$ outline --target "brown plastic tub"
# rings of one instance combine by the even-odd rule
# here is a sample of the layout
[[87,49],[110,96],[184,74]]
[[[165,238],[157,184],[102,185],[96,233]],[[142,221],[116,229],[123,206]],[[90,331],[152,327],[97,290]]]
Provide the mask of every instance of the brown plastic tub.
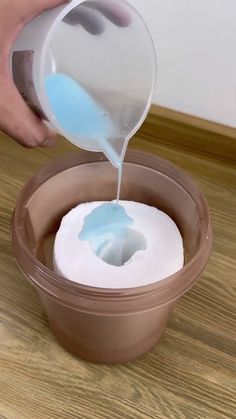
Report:
[[206,265],[210,255],[212,246],[212,230],[207,202],[202,194],[186,173],[163,159],[139,152],[127,152],[124,170],[121,198],[140,202],[155,206],[170,215],[178,225],[184,240],[185,252],[185,267],[174,275],[156,283],[137,288],[116,290],[95,288],[76,284],[57,275],[51,269],[53,239],[63,216],[73,207],[82,202],[114,199],[116,192],[117,173],[101,154],[83,152],[67,157],[63,161],[55,162],[39,171],[25,186],[18,199],[12,223],[12,242],[15,255],[20,266],[25,275],[36,288],[46,311],[51,328],[58,340],[68,351],[86,360],[99,363],[117,363],[132,360],[149,350],[158,342],[164,330],[175,303],[196,281]]

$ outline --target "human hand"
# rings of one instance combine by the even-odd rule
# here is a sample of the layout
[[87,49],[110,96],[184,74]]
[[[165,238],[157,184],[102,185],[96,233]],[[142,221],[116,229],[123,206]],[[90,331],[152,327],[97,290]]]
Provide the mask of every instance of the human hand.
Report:
[[[36,0],[32,1],[26,0],[1,0],[0,5],[0,129],[13,138],[22,145],[28,148],[40,146],[45,147],[51,147],[54,143],[55,135],[44,123],[40,118],[31,111],[19,93],[13,81],[9,65],[9,57],[11,49],[17,37],[25,25],[36,16],[46,10],[50,9],[67,2],[67,0]],[[105,25],[101,15],[112,21],[115,25],[123,27],[128,26],[130,22],[130,18],[125,9],[119,5],[113,0],[101,0],[98,2],[90,0],[70,14],[65,20],[69,24],[75,25],[80,24],[90,33],[96,35],[102,33]]]
[[12,79],[9,64],[9,57],[11,49],[18,35],[25,25],[33,18],[45,10],[55,7],[67,1],[65,0],[36,0],[32,1],[26,0],[1,0],[0,5],[0,129],[21,144],[29,148],[37,146],[51,146],[54,142],[54,134],[47,127],[40,118],[35,115],[29,108],[20,95]]

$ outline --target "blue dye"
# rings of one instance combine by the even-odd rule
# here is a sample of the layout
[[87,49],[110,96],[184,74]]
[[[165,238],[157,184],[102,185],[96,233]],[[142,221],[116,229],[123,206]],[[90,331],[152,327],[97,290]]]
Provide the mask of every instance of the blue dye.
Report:
[[133,224],[133,219],[128,216],[124,208],[119,205],[111,203],[106,203],[101,205],[91,212],[85,219],[83,228],[79,236],[79,240],[88,241],[94,253],[100,258],[111,265],[120,266],[123,264],[123,250],[125,241],[130,231],[129,227]]
[[108,114],[89,94],[78,82],[66,74],[60,73],[54,73],[46,77],[45,84],[46,91],[51,108],[58,122],[66,134],[79,143],[79,139],[86,139],[89,147],[89,141],[95,141],[99,144],[99,148],[105,153],[114,166],[119,168],[122,164],[121,158],[117,153],[108,140],[112,133],[112,124]]

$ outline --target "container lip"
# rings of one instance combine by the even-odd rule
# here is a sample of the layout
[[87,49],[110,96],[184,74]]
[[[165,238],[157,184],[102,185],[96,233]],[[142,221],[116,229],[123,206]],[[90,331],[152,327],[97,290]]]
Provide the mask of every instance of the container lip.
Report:
[[[64,159],[60,159],[48,164],[38,171],[25,185],[19,195],[13,217],[12,224],[12,232],[26,258],[35,268],[38,274],[43,274],[44,278],[52,285],[70,294],[76,294],[80,293],[81,297],[93,296],[99,298],[107,297],[112,298],[131,298],[140,295],[144,296],[166,288],[171,288],[177,277],[184,274],[195,265],[209,244],[211,229],[211,222],[209,208],[206,200],[203,194],[189,175],[183,170],[179,168],[174,164],[160,157],[141,151],[133,150],[127,152],[125,163],[134,164],[152,169],[158,170],[150,165],[158,163],[174,170],[186,177],[191,186],[201,197],[203,210],[206,215],[206,221],[204,224],[204,239],[201,243],[197,252],[194,256],[182,269],[170,276],[156,282],[137,287],[116,289],[110,288],[103,288],[88,286],[71,281],[55,273],[41,263],[31,252],[25,244],[19,232],[21,228],[20,224],[17,220],[23,219],[20,215],[22,206],[24,207],[31,195],[48,179],[64,171],[74,167],[94,163],[99,163],[108,162],[105,156],[100,153],[91,153],[86,151],[70,154]],[[145,155],[145,164],[139,159]],[[186,189],[189,195],[193,196],[190,191]],[[42,181],[38,184],[38,178]],[[27,274],[21,265],[21,269]],[[35,284],[42,288],[39,283]],[[50,168],[50,176],[48,171]]]

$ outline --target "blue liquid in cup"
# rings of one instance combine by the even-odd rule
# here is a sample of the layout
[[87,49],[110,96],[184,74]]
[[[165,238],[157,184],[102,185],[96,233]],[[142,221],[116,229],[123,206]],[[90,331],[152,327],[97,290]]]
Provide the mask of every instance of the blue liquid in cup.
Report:
[[79,145],[81,139],[87,141],[88,148],[91,146],[90,143],[96,141],[100,148],[107,156],[114,166],[119,167],[122,165],[121,158],[109,142],[109,139],[112,135],[113,129],[113,125],[108,113],[100,106],[78,82],[66,74],[60,73],[54,73],[46,77],[45,84],[46,91],[50,106],[55,117],[58,123],[61,127],[66,135],[70,136]]

